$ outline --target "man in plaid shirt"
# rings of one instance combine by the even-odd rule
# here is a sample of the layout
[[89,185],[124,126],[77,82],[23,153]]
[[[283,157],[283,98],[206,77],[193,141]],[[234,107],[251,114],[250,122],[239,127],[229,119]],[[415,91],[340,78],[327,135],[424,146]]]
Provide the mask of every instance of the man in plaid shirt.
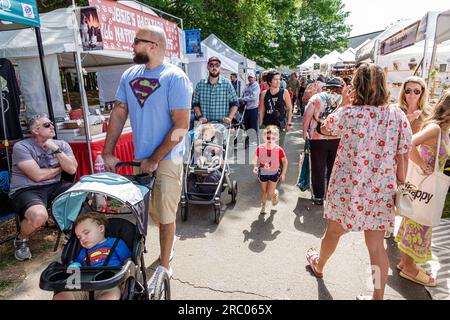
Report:
[[194,92],[193,103],[194,111],[197,118],[201,123],[205,123],[208,121],[222,121],[225,123],[230,124],[238,108],[238,99],[235,91],[230,81],[220,75],[221,60],[216,57],[211,57],[208,61],[208,67],[209,75],[208,79],[203,79],[198,83]]

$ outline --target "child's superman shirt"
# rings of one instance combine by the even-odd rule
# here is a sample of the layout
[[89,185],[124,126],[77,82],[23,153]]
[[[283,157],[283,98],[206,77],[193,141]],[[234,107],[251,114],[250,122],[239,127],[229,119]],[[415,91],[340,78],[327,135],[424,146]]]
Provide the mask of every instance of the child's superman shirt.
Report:
[[[82,249],[79,255],[75,261],[79,263],[83,266],[87,266],[86,257],[86,251],[88,255],[90,260],[90,266],[94,267],[98,267],[103,266],[105,259],[108,257],[116,239],[117,238],[107,238],[106,240],[98,244],[92,248],[88,250]],[[120,239],[107,266],[123,266],[125,261],[126,260],[131,257],[131,253],[128,247],[123,240]]]

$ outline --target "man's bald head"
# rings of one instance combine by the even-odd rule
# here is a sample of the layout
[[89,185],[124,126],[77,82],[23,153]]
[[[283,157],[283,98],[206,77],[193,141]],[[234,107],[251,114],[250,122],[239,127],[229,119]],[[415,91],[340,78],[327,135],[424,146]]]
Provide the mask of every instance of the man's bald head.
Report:
[[167,42],[166,37],[164,30],[160,27],[156,26],[145,26],[141,28],[140,27],[137,34],[145,39],[147,39],[156,42],[161,50],[165,52],[167,46]]

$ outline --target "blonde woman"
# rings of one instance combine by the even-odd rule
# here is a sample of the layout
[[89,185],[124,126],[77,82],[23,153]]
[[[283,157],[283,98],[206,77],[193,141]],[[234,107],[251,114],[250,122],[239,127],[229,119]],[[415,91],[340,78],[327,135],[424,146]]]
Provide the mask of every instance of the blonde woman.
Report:
[[[433,173],[436,156],[439,156],[439,169],[444,170],[445,164],[450,155],[450,141],[449,137],[450,121],[450,91],[446,91],[442,96],[435,108],[431,116],[424,122],[420,131],[413,136],[412,143],[413,148],[410,154],[409,158],[421,168],[425,174],[429,174]],[[395,240],[401,253],[401,259],[397,267],[400,271],[402,277],[425,286],[436,286],[435,280],[421,268],[416,266],[416,262],[423,264],[432,258],[431,241],[432,227],[424,226],[410,219],[403,218],[400,228]],[[438,137],[442,140],[440,150],[437,150]]]
[[420,129],[422,125],[424,120],[428,117],[431,112],[430,108],[428,104],[428,92],[426,84],[423,78],[412,76],[408,77],[401,87],[398,104],[400,108],[404,111],[411,125],[412,130],[413,134],[417,133]]
[[[358,296],[358,299],[367,299],[382,300],[388,276],[389,262],[384,243],[384,232],[394,230],[394,196],[398,181],[405,182],[403,163],[407,163],[408,156],[411,146],[411,129],[405,114],[396,106],[389,106],[389,92],[384,71],[380,66],[364,63],[357,68],[353,79],[352,104],[348,106],[342,106],[328,116],[321,128],[324,133],[337,135],[341,138],[326,197],[324,215],[327,220],[327,229],[321,244],[320,254],[314,249],[308,250],[306,259],[315,277],[322,277],[325,265],[334,252],[341,236],[348,232],[364,232],[366,246],[368,250],[373,271],[375,287],[372,296]],[[395,159],[399,159],[399,171],[395,170]]]

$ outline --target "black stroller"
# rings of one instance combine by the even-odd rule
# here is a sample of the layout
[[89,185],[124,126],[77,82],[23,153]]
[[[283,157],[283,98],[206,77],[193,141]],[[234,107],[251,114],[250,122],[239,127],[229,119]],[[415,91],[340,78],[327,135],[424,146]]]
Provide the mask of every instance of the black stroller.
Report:
[[[71,236],[64,247],[61,257],[61,262],[53,262],[42,273],[40,279],[40,289],[56,292],[67,291],[88,291],[90,299],[94,299],[94,292],[100,290],[106,290],[121,286],[121,300],[170,300],[170,281],[168,275],[164,272],[160,274],[154,293],[150,297],[147,287],[147,279],[144,260],[145,244],[145,239],[147,232],[148,210],[155,177],[144,174],[128,177],[110,173],[100,173],[88,176],[84,176],[71,188],[57,197],[52,204],[52,210],[56,223],[63,232]],[[131,251],[131,259],[121,267],[99,267],[85,266],[77,268],[68,268],[69,263],[75,260],[82,248],[74,232],[71,227],[80,213],[93,211],[105,214],[108,220],[105,236],[118,238],[123,240]],[[130,165],[139,167],[139,163],[119,163],[117,167]]]
[[[228,192],[232,198],[232,203],[236,203],[238,194],[237,182],[231,179],[230,175],[231,171],[228,161],[228,156],[230,141],[232,134],[232,127],[218,122],[211,122],[206,124],[200,125],[195,128],[186,168],[183,186],[183,191],[180,202],[181,206],[181,215],[182,221],[187,221],[189,210],[189,204],[214,205],[214,223],[219,224],[221,214],[220,203],[220,197],[225,188],[228,188]],[[214,156],[210,159],[203,158],[206,161],[200,161],[204,154],[202,150],[200,153],[196,151],[196,143],[202,136],[203,129],[208,127],[212,128],[215,133],[214,141],[202,143],[201,148],[205,150],[209,148],[215,149]]]

